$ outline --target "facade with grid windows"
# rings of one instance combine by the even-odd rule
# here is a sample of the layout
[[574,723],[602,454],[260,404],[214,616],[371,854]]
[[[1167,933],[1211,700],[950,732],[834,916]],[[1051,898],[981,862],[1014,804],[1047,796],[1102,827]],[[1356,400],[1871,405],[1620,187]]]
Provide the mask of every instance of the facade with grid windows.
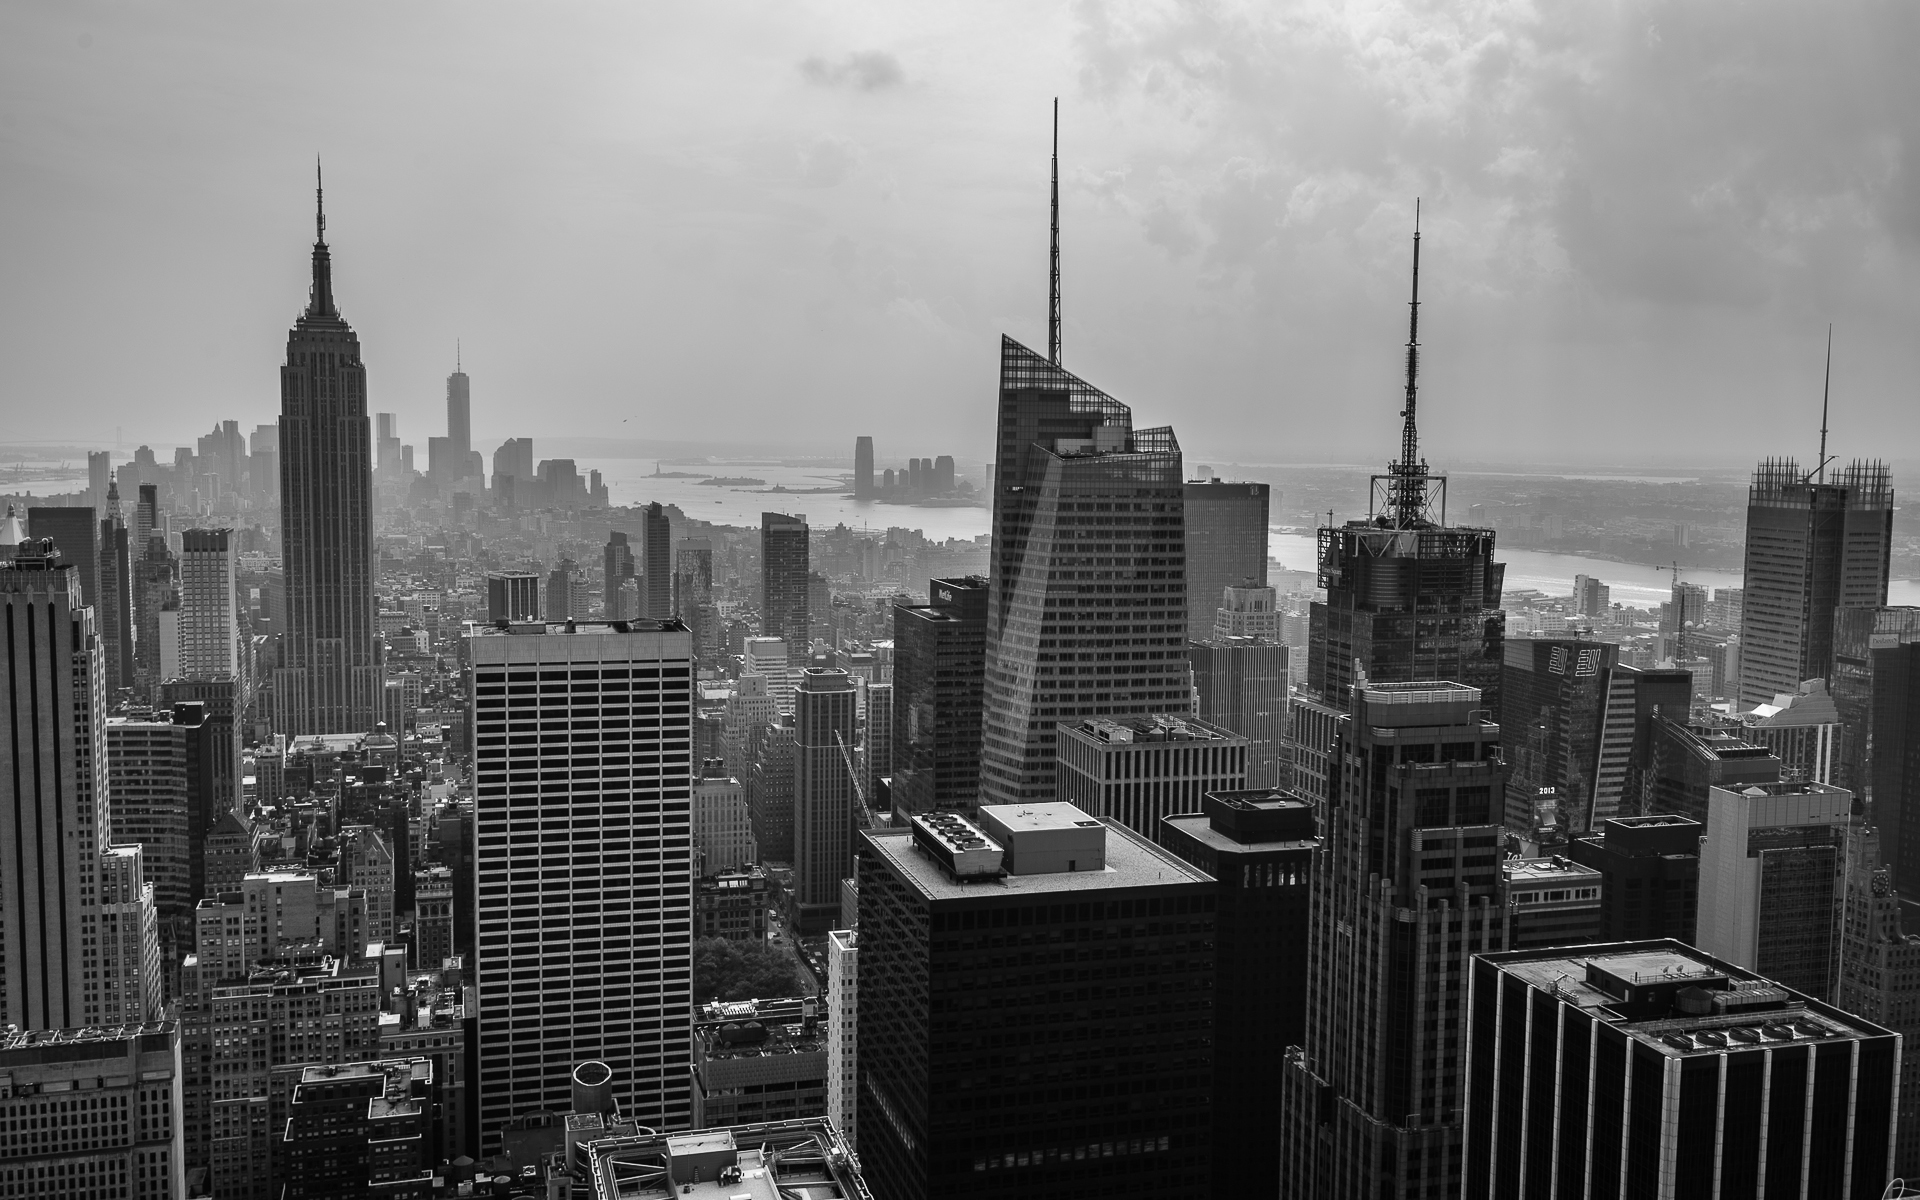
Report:
[[1056,726],[1086,717],[1163,712],[1188,708],[1184,495],[1181,449],[1171,427],[1134,430],[1130,408],[1009,338],[1003,337],[986,635],[980,801],[992,805],[1056,797]]
[[472,725],[476,795],[476,953],[481,1153],[496,1151],[503,1123],[528,1111],[568,1111],[570,1068],[581,1061],[602,1060],[631,1088],[621,1099],[622,1112],[653,1129],[685,1128],[690,1117],[693,880],[691,712],[692,636],[676,621],[526,623],[475,630],[469,643],[473,674]]
[[181,1121],[182,1077],[179,1030],[171,1022],[4,1034],[0,1039],[0,1197],[73,1200],[172,1200],[186,1195]]
[[954,813],[915,815],[910,828],[863,831],[860,851],[857,1100],[861,1163],[876,1193],[897,1200],[939,1197],[1080,1196],[1179,1198],[1212,1196],[1215,880],[1111,820],[1100,822],[1067,803],[982,806],[977,825]]
[[1163,817],[1201,812],[1203,797],[1212,792],[1237,790],[1246,787],[1249,740],[1219,726],[1188,716],[1158,714],[1144,717],[1092,718],[1058,727],[1058,796],[1097,817],[1112,817],[1143,837],[1158,838]]

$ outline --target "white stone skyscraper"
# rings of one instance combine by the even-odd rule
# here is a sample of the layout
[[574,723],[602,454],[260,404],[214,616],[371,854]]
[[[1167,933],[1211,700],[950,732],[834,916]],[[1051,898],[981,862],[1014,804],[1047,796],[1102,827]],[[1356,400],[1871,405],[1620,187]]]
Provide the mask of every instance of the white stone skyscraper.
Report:
[[[103,655],[91,609],[81,603],[77,571],[47,538],[29,542],[13,560],[0,566],[0,781],[0,987],[0,1024],[41,1031],[124,1022],[149,1005],[140,990],[155,979],[140,977],[145,952],[139,933],[151,936],[152,892],[140,886],[138,853],[117,856],[110,843]],[[108,903],[115,905],[113,929],[104,920]],[[145,917],[137,912],[144,891]]]
[[510,1118],[534,1110],[568,1111],[571,1067],[592,1059],[610,1066],[625,1116],[657,1130],[684,1129],[691,1118],[692,910],[691,637],[678,622],[575,622],[475,628],[470,640],[476,822],[476,957],[481,1140],[485,1154],[499,1150],[501,1126]]
[[321,208],[313,251],[310,302],[289,335],[286,364],[281,368],[280,484],[287,624],[274,685],[275,729],[289,735],[366,732],[377,720],[383,685],[377,651],[371,520],[371,448],[365,371],[356,334],[333,303],[330,256]]
[[180,577],[179,659],[181,675],[202,679],[239,678],[240,672],[237,609],[236,562],[231,529],[191,529],[183,532]]

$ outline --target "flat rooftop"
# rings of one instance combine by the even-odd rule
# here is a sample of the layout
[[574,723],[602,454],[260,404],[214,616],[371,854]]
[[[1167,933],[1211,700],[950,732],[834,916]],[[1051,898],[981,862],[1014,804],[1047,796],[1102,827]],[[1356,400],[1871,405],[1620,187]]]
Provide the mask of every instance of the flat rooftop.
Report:
[[[825,1117],[735,1126],[676,1135],[651,1134],[597,1139],[582,1143],[595,1200],[814,1200],[873,1200],[852,1158]],[[701,1179],[692,1179],[696,1162]]]
[[529,621],[488,624],[476,622],[469,626],[470,635],[477,638],[494,638],[550,635],[555,636],[605,635],[614,634],[687,632],[687,627],[677,619],[632,618],[627,620],[611,621],[580,620],[568,622]]
[[1061,732],[1075,734],[1083,738],[1111,745],[1233,740],[1240,737],[1226,729],[1184,714],[1131,716],[1107,716],[1087,718],[1074,725],[1061,724]]
[[[1637,1041],[1672,1057],[1790,1043],[1824,1043],[1890,1035],[1888,1031],[1756,974],[1694,950],[1678,942],[1621,943],[1579,954],[1571,947],[1490,955],[1486,961],[1565,1002],[1592,1012]],[[1715,1011],[1714,996],[1725,1003],[1726,1011]]]
[[1602,872],[1557,856],[1549,858],[1511,858],[1503,861],[1502,865],[1511,884],[1573,884],[1578,885],[1599,884]]
[[[954,883],[942,866],[915,849],[909,829],[877,829],[862,831],[869,843],[899,875],[931,900],[975,899],[1096,892],[1187,883],[1213,883],[1212,878],[1170,853],[1157,848],[1112,819],[1105,819],[1105,867],[1097,870],[1004,876],[994,881]],[[1038,809],[1052,806],[1034,805],[1000,807]],[[1075,815],[1084,820],[1084,815],[1074,808]]]

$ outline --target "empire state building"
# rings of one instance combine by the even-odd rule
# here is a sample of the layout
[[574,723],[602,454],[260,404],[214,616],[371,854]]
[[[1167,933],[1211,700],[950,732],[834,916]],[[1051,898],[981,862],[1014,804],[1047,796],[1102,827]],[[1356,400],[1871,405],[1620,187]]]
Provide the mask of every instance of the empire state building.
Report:
[[285,365],[281,369],[280,463],[287,626],[274,682],[276,730],[291,736],[369,731],[375,723],[383,682],[377,649],[371,525],[371,459],[365,371],[356,334],[337,311],[332,290],[330,251],[324,239],[323,193],[316,187],[316,228],[309,304],[290,332]]

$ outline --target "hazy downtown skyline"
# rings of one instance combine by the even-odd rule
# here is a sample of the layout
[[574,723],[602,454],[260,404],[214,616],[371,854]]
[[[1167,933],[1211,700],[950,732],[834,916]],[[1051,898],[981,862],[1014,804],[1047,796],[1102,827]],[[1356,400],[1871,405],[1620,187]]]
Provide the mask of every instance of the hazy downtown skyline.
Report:
[[9,439],[181,441],[221,420],[272,421],[287,329],[306,301],[314,154],[325,157],[337,298],[365,345],[371,410],[398,412],[407,442],[444,432],[443,385],[460,338],[472,384],[477,449],[508,435],[647,438],[830,450],[872,433],[884,453],[987,457],[1000,332],[1044,347],[1048,105],[1061,97],[1065,364],[1130,404],[1142,424],[1174,423],[1190,452],[1275,461],[1372,461],[1393,451],[1413,196],[1423,196],[1423,432],[1432,459],[1661,462],[1814,453],[1826,322],[1837,324],[1832,448],[1842,456],[1920,454],[1912,407],[1920,313],[1920,85],[1910,67],[1920,16],[1907,5],[1620,6],[1559,12],[1527,5],[1070,5],[330,6],[323,22],[307,10],[231,4],[9,6],[0,16],[0,378]]

